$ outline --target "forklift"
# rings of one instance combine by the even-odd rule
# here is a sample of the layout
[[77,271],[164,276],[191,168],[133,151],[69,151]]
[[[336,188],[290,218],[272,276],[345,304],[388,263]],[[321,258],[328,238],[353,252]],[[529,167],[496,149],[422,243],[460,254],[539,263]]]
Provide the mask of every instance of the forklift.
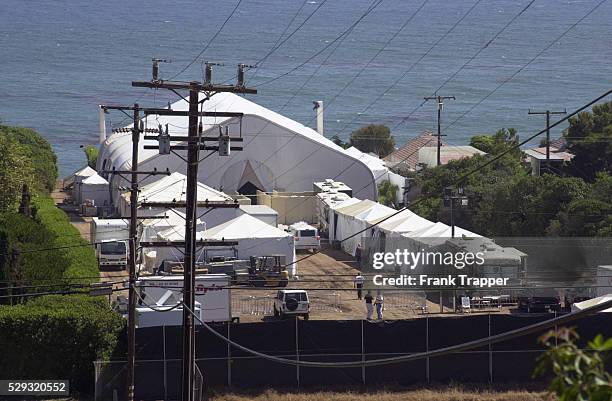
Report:
[[250,256],[249,277],[249,285],[257,287],[287,287],[289,275],[281,262],[282,255],[271,255],[269,256]]

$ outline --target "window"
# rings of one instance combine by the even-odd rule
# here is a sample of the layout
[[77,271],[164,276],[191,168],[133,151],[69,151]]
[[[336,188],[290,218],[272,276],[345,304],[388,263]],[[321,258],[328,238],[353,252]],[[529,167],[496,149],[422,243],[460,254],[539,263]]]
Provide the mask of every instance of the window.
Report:
[[126,246],[124,242],[114,241],[110,242],[102,242],[101,245],[101,254],[120,255],[125,255],[126,253]]
[[316,230],[301,230],[300,233],[300,237],[315,237],[316,235]]

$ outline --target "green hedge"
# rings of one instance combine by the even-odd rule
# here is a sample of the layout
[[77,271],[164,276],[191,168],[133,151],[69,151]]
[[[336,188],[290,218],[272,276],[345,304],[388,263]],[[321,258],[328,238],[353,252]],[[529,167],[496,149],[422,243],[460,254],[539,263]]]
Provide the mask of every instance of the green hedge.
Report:
[[[78,282],[89,283],[97,280],[99,273],[94,250],[80,235],[78,230],[70,223],[69,218],[64,212],[56,207],[52,199],[48,197],[38,197],[32,202],[37,211],[35,219],[28,218],[16,213],[6,213],[0,217],[0,248],[5,250],[0,262],[0,267],[4,274],[5,278],[19,278],[23,280],[50,280],[66,278],[74,282],[76,278],[84,278]],[[20,252],[17,263],[20,267],[20,277],[9,277],[7,272],[14,249]]]
[[125,327],[125,320],[111,309],[103,298],[92,298],[80,295],[64,296],[53,295],[34,299],[22,305],[12,306],[0,306],[0,377],[7,379],[37,378],[44,379],[70,379],[71,388],[81,392],[92,392],[94,382],[94,370],[93,361],[100,359],[109,359],[114,352],[122,354],[123,350],[118,350],[119,338]]
[[[34,199],[34,204],[37,209],[37,219],[45,229],[49,231],[54,237],[52,241],[55,247],[63,247],[62,252],[67,262],[63,270],[63,278],[97,277],[99,274],[98,266],[93,247],[88,246],[88,242],[81,237],[78,230],[71,224],[68,215],[54,205],[54,201],[48,197],[42,197]],[[99,281],[95,279],[87,279],[90,281]]]

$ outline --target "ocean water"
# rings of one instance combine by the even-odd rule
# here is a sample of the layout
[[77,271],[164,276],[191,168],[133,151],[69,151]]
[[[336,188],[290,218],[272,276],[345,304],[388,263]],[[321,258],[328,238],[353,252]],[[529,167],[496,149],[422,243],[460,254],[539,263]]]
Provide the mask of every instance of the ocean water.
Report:
[[[172,78],[209,43],[202,57],[176,79],[202,79],[202,59],[226,64],[215,68],[215,82],[232,81],[239,62],[255,64],[276,45],[283,43],[256,69],[247,72],[248,83],[260,91],[249,99],[313,127],[312,100],[325,101],[325,135],[347,138],[352,130],[370,122],[390,125],[399,144],[426,129],[435,129],[435,103],[422,104],[424,96],[429,96],[451,77],[438,94],[457,96],[445,105],[442,124],[449,143],[463,144],[475,133],[491,133],[502,127],[516,127],[523,138],[543,128],[544,116],[528,116],[528,109],[574,109],[609,89],[612,81],[612,1],[604,3],[561,38],[557,39],[601,0],[537,0],[491,43],[491,39],[531,0],[431,1],[384,0],[341,39],[333,41],[353,24],[375,1],[357,0],[243,0],[214,41],[209,42],[235,7],[238,1],[187,0],[163,1],[159,0],[86,2],[78,0],[2,0],[0,7],[0,118],[5,123],[36,128],[51,142],[57,152],[62,176],[85,164],[80,145],[97,143],[98,103],[130,104],[137,100],[143,106],[162,105],[177,98],[170,92],[131,88],[131,81],[150,79],[151,57],[171,58],[172,63],[161,65],[161,78]],[[127,118],[118,112],[110,115],[112,124],[119,127]],[[265,82],[282,74],[287,74],[269,83]],[[288,40],[283,39],[302,25]],[[559,135],[563,126],[552,133]]]

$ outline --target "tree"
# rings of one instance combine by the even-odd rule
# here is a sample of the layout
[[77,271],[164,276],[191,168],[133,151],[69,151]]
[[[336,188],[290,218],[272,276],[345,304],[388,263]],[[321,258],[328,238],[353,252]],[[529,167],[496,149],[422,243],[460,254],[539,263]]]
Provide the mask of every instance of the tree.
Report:
[[570,165],[574,175],[583,177],[586,181],[592,181],[596,178],[597,173],[603,171],[609,174],[612,173],[612,101],[594,106],[592,112],[583,112],[569,119],[569,127],[565,137],[567,141],[569,151],[574,154],[573,158]]
[[350,139],[350,145],[366,153],[375,153],[378,157],[382,158],[393,152],[395,149],[395,142],[389,128],[383,125],[376,125],[372,124],[367,126],[360,128],[352,133]]
[[[477,135],[472,137],[470,141],[470,145],[480,150],[489,154],[496,155],[508,150],[519,143],[519,138],[516,129],[512,128],[508,129],[502,128],[493,135]],[[509,154],[517,158],[521,158],[522,156],[521,149],[517,148],[512,150]]]
[[84,152],[86,156],[87,160],[88,166],[94,169],[96,168],[97,160],[99,152],[98,148],[92,145],[88,145],[84,147]]
[[49,142],[34,130],[25,128],[0,125],[0,136],[6,137],[21,145],[20,150],[21,154],[29,160],[35,171],[35,179],[31,186],[34,192],[49,193],[54,189],[58,175],[57,162],[57,158]]
[[393,184],[388,180],[386,180],[381,182],[378,186],[378,202],[386,206],[395,207],[395,203],[397,195],[399,188],[397,185]]
[[13,139],[5,135],[0,135],[0,213],[12,210],[16,207],[19,201],[23,184],[28,184],[30,187],[34,181],[34,168],[29,157],[26,156],[27,150],[24,146],[19,144]]
[[612,375],[606,368],[606,358],[612,349],[612,338],[605,340],[602,335],[597,335],[583,350],[575,343],[579,338],[578,334],[572,329],[564,327],[550,331],[540,338],[540,342],[549,348],[539,359],[539,363],[533,376],[540,376],[551,370],[555,376],[549,387],[559,397],[559,401],[610,401],[612,392]]
[[345,142],[337,135],[335,135],[330,138],[330,139],[333,143],[345,149],[349,148],[351,146],[350,143]]

